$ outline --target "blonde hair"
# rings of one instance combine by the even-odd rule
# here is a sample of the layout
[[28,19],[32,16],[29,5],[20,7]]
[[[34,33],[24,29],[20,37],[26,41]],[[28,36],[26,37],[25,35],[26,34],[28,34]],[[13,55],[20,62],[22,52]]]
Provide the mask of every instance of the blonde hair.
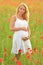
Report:
[[16,15],[18,13],[19,7],[23,5],[25,8],[25,13],[23,15],[23,19],[27,20],[28,22],[29,18],[29,11],[27,5],[24,3],[20,3],[18,7],[17,6]]

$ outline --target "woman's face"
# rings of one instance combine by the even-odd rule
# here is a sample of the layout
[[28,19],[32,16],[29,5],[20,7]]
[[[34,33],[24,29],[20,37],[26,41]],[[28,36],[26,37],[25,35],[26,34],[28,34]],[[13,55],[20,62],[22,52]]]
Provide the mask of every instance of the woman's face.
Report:
[[19,8],[18,12],[23,15],[25,12],[25,8],[22,4]]

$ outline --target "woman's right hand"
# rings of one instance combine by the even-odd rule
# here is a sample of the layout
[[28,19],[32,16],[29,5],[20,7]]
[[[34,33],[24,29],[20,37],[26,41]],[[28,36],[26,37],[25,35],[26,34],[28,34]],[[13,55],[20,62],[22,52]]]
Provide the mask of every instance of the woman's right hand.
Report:
[[20,29],[25,31],[29,31],[25,28],[27,27],[22,27]]

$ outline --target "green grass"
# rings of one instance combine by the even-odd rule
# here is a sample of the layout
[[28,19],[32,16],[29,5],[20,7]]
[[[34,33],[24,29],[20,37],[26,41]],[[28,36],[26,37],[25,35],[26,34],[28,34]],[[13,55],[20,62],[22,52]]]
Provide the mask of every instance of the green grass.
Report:
[[[0,63],[0,65],[16,65],[14,61],[12,61],[12,57],[15,56],[11,54],[12,42],[12,38],[8,38],[8,36],[13,36],[13,32],[11,31],[10,31],[9,27],[10,21],[9,20],[12,15],[15,14],[16,8],[17,7],[12,6],[14,7],[11,6],[3,5],[1,6],[0,7],[1,10],[0,15],[0,58],[4,58],[4,62]],[[38,56],[37,54],[36,56],[35,52],[32,56],[32,61],[29,60],[31,59],[26,60],[26,56],[25,55],[21,55],[20,62],[21,60],[22,65],[43,65],[43,58],[41,54],[41,52],[43,44],[43,39],[40,38],[40,36],[43,36],[43,15],[36,12],[37,13],[33,13],[32,11],[32,15],[30,17],[30,23],[29,23],[31,31],[31,38],[30,38],[33,50],[36,46],[38,48],[39,52]],[[8,49],[6,50],[7,56],[4,56],[4,48]],[[39,25],[37,22],[36,17],[41,21]],[[39,63],[34,63],[37,61],[34,62],[35,59],[39,61],[41,63],[37,64]],[[41,35],[40,33],[41,31]],[[31,12],[30,11],[30,13],[31,13]],[[34,33],[34,31],[35,31],[35,32]]]

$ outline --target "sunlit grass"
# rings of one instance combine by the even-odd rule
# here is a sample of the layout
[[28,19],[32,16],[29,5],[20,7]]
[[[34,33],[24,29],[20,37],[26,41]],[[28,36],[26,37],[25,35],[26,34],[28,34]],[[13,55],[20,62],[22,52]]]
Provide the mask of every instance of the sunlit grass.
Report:
[[[6,5],[4,4],[0,6],[0,58],[3,58],[4,60],[2,63],[0,63],[1,65],[17,65],[15,64],[15,61],[12,60],[12,58],[14,55],[11,54],[11,47],[12,47],[12,38],[13,38],[13,34],[14,32],[10,31],[10,29],[9,29],[10,19],[12,15],[15,14],[15,11],[16,11],[16,6],[12,6],[12,5]],[[32,48],[34,49],[34,48],[38,48],[38,53],[40,53],[38,55],[34,52],[31,59],[26,60],[26,56],[25,55],[21,55],[20,61],[21,61],[22,65],[43,65],[43,56],[42,55],[43,53],[42,53],[43,47],[42,47],[43,46],[43,14],[42,14],[43,12],[42,11],[43,9],[41,8],[40,9],[42,9],[41,11],[39,9],[40,13],[38,12],[37,7],[35,11],[33,11],[32,9],[30,9],[31,12],[30,13],[32,14],[30,15],[29,25],[30,25],[30,29],[31,29],[31,38],[30,39],[31,40]],[[4,52],[4,48],[6,48],[6,53]],[[0,0],[1,3],[2,1]],[[39,61],[39,63],[37,61]],[[13,0],[14,1],[14,0]],[[35,7],[35,6],[34,6]],[[42,13],[41,13],[42,12]]]

